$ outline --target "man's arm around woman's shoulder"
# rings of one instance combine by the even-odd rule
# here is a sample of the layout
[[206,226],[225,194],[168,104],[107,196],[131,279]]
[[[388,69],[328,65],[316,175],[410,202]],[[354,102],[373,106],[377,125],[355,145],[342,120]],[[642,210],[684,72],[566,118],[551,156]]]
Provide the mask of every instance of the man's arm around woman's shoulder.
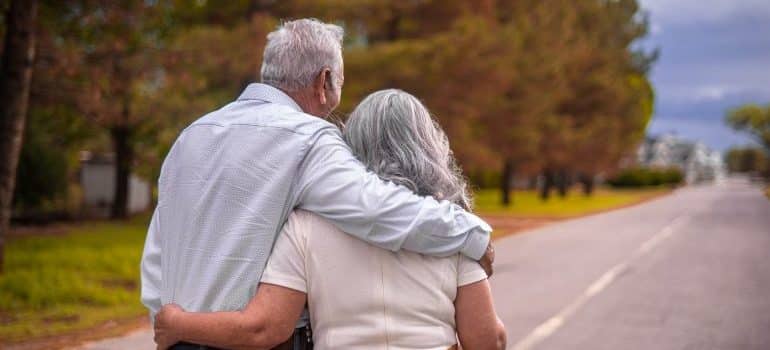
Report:
[[297,207],[319,214],[332,222],[343,231],[382,248],[394,251],[403,249],[432,256],[448,256],[459,253],[478,261],[486,254],[492,228],[480,218],[447,201],[438,201],[431,197],[420,197],[407,188],[381,179],[355,158],[350,149],[337,132],[323,131],[313,137],[299,170],[296,197]]

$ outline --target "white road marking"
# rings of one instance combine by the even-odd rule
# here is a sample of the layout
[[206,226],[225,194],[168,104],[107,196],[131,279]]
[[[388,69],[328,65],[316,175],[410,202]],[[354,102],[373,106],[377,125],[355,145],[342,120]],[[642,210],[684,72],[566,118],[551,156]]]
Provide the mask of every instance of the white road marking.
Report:
[[609,285],[622,273],[628,268],[626,262],[618,264],[604,274],[596,281],[589,286],[584,293],[587,297],[592,297],[599,293],[603,290]]
[[638,249],[625,260],[617,264],[607,271],[599,278],[588,286],[585,291],[558,313],[537,327],[524,338],[510,348],[514,350],[527,350],[531,349],[558,330],[564,323],[592,298],[604,290],[626,271],[632,262],[653,250],[674,233],[674,229],[688,219],[689,215],[682,215],[672,220],[672,222],[643,243]]

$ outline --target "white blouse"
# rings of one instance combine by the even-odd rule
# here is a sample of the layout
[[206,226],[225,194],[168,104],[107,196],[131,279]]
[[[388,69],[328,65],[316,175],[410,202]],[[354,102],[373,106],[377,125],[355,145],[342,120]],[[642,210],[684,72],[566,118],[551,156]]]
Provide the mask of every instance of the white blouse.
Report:
[[431,257],[405,251],[393,252],[379,248],[345,233],[321,217],[309,212],[298,210],[292,213],[278,238],[260,282],[278,285],[307,293],[315,349],[446,349],[457,343],[456,336],[454,301],[458,287],[485,279],[486,275],[477,262],[458,254],[443,258]]

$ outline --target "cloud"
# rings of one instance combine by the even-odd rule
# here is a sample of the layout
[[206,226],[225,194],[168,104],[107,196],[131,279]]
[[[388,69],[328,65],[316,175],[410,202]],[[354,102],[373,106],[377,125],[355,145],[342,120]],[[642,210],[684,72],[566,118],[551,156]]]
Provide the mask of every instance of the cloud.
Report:
[[712,100],[721,100],[730,92],[731,88],[727,86],[720,86],[704,86],[696,88],[692,93],[692,97],[695,101]]
[[654,35],[658,35],[662,33],[663,31],[663,29],[661,25],[657,23],[651,23],[650,26],[650,34],[654,36]]
[[770,1],[764,0],[640,0],[642,7],[650,12],[654,22],[673,24],[700,22],[712,22],[729,21],[737,17],[761,17],[766,18],[770,17]]

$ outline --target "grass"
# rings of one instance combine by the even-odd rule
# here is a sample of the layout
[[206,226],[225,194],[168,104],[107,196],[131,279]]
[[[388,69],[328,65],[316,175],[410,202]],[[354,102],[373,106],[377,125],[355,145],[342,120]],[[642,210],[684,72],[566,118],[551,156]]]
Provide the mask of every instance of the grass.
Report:
[[84,223],[73,227],[64,235],[22,237],[10,240],[6,247],[6,264],[4,274],[0,275],[0,339],[12,342],[55,335],[92,328],[111,320],[134,318],[146,312],[139,300],[139,265],[147,224],[146,217],[126,222]]
[[493,215],[508,215],[516,217],[541,218],[566,218],[595,213],[636,203],[668,192],[671,189],[665,188],[639,189],[614,189],[600,188],[590,197],[585,196],[581,193],[576,192],[570,193],[565,199],[554,195],[547,201],[542,201],[536,191],[516,191],[512,197],[513,203],[507,208],[500,203],[500,192],[496,190],[478,190],[475,195],[475,210],[482,214]]

